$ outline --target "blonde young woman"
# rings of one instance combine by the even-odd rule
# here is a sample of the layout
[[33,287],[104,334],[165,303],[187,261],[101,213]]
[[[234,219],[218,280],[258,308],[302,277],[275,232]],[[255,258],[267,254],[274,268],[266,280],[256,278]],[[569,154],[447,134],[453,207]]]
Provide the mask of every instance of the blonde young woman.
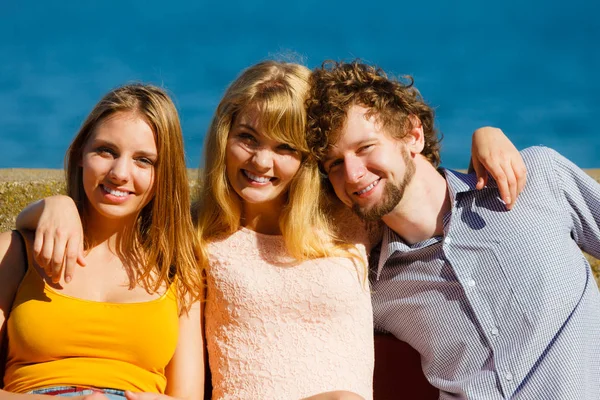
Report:
[[78,271],[77,279],[51,279],[51,265],[40,265],[32,255],[45,244],[41,236],[34,245],[32,235],[7,232],[0,235],[0,332],[8,341],[0,399],[43,399],[49,396],[65,396],[83,399],[158,399],[171,397],[197,399],[203,394],[203,368],[200,306],[198,302],[201,286],[189,209],[188,187],[179,119],[173,103],[163,90],[149,85],[127,85],[109,92],[92,110],[69,148],[65,161],[68,196],[47,199],[32,205],[20,218],[19,224],[28,224],[27,217],[36,220],[44,207],[57,207],[83,225],[86,267]]
[[[196,212],[199,239],[204,257],[200,258],[207,275],[207,298],[205,308],[205,325],[214,399],[341,399],[372,398],[373,350],[373,330],[369,289],[366,277],[368,239],[361,222],[349,213],[338,214],[333,203],[323,194],[318,166],[308,149],[305,137],[306,114],[303,104],[308,93],[310,70],[297,64],[267,61],[247,68],[228,88],[216,111],[206,139],[202,187]],[[73,275],[78,245],[77,234],[56,240],[56,226],[64,227],[67,219],[55,208],[44,210],[37,233],[48,245],[37,247],[42,262],[55,266],[53,273],[60,276],[63,257],[67,276]],[[515,148],[497,131],[478,131],[474,139],[480,159],[487,160],[490,170],[519,157]],[[503,152],[508,155],[497,160],[493,156]],[[72,232],[74,228],[67,226],[62,231]],[[65,258],[65,248],[71,249]]]

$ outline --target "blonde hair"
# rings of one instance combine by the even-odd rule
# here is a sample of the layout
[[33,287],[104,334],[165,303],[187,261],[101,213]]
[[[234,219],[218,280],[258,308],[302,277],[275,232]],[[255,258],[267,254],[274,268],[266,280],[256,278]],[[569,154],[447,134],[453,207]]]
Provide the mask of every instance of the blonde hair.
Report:
[[[230,85],[217,108],[208,132],[205,145],[205,165],[200,180],[201,184],[195,211],[201,250],[206,254],[206,247],[209,242],[219,236],[232,234],[240,228],[241,214],[241,201],[227,180],[225,160],[228,134],[238,114],[253,107],[260,111],[260,122],[264,134],[271,139],[289,144],[301,154],[301,165],[290,184],[287,195],[287,201],[282,211],[279,224],[286,247],[290,255],[298,260],[331,256],[341,256],[357,258],[352,246],[338,239],[332,226],[330,214],[326,212],[329,198],[323,194],[317,160],[311,155],[306,139],[306,112],[304,104],[309,91],[310,70],[302,65],[273,61],[264,61],[248,68]],[[315,231],[323,233],[316,236]]]
[[99,101],[87,117],[69,148],[65,157],[67,192],[77,205],[84,229],[87,249],[90,245],[86,230],[86,213],[89,203],[83,187],[81,162],[83,149],[97,126],[107,119],[119,113],[129,113],[144,120],[151,127],[156,143],[158,158],[155,164],[154,194],[148,204],[138,212],[137,222],[130,232],[124,232],[122,243],[119,250],[120,254],[128,260],[131,274],[130,285],[141,284],[148,290],[156,292],[165,285],[170,285],[176,277],[177,296],[182,309],[186,310],[192,301],[200,297],[202,290],[202,276],[198,267],[198,249],[190,214],[189,186],[185,161],[181,128],[176,108],[167,93],[158,87],[142,84],[129,84],[112,90]]

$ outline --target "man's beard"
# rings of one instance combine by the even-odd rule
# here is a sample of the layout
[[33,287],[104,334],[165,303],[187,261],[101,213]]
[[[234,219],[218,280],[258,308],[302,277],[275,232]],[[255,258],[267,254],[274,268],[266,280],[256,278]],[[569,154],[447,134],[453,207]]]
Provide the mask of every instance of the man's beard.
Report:
[[392,212],[402,199],[404,195],[406,188],[411,181],[415,173],[415,164],[406,151],[402,151],[402,156],[406,169],[402,181],[396,185],[388,181],[383,189],[382,198],[380,202],[374,205],[369,208],[363,207],[356,203],[353,204],[352,209],[360,218],[366,221],[378,221],[384,216]]

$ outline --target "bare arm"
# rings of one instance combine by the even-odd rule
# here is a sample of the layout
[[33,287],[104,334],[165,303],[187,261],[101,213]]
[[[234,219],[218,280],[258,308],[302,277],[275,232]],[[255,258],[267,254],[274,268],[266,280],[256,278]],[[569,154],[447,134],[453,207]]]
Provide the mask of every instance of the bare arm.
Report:
[[[13,303],[17,289],[25,273],[27,260],[24,254],[25,250],[22,241],[17,232],[4,232],[0,234],[0,343],[4,344],[6,340],[7,322]],[[6,355],[3,350],[0,353],[0,387],[4,387],[2,380],[6,359]],[[4,350],[4,345],[1,349]]]
[[179,320],[179,333],[178,344],[173,358],[167,367],[166,373],[167,379],[167,384],[166,393],[177,398],[195,400],[203,397],[204,391],[204,345],[202,327],[202,309],[200,301],[194,303],[187,314],[184,313]]
[[526,169],[522,157],[516,148],[500,129],[491,127],[483,127],[476,130],[473,135],[472,142],[472,166],[478,177],[477,188],[482,189],[487,183],[489,173],[496,181],[501,197],[506,204],[509,210],[513,207],[518,196],[523,189],[526,182]]
[[45,271],[48,276],[52,277],[53,282],[59,282],[64,270],[65,284],[71,281],[75,268],[78,264],[84,267],[85,263],[83,251],[83,232],[82,225],[76,205],[70,197],[60,195],[49,197],[30,204],[17,216],[16,225],[18,229],[35,231],[35,238],[33,248],[34,259]]

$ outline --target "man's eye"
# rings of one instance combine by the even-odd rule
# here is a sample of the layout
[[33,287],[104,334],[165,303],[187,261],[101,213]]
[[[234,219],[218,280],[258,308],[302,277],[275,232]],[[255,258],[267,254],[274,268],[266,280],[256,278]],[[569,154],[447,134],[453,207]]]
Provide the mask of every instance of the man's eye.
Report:
[[328,173],[328,174],[337,167],[341,165],[342,164],[342,160],[340,159],[330,162],[326,169]]

